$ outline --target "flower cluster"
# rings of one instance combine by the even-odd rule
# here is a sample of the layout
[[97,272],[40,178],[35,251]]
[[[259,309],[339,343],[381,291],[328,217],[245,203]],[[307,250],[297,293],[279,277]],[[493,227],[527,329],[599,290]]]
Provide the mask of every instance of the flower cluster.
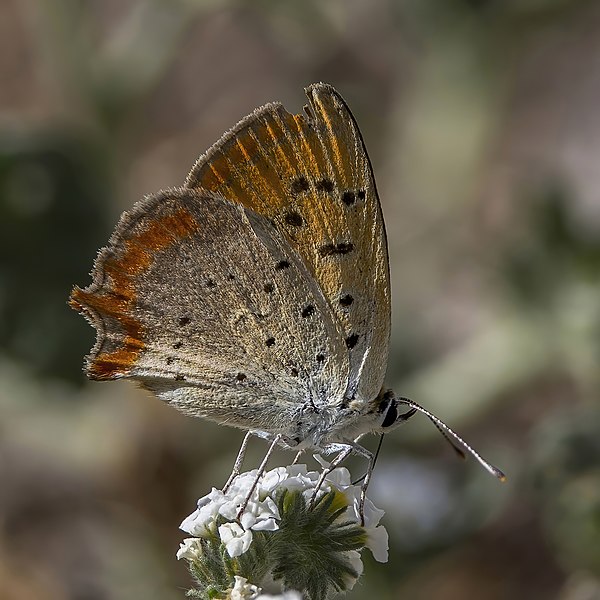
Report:
[[[256,482],[258,472],[254,470],[237,476],[225,492],[215,489],[198,501],[197,509],[182,522],[181,529],[194,536],[183,541],[177,554],[178,559],[187,559],[196,578],[205,589],[211,588],[208,563],[219,557],[224,561],[223,573],[233,572],[236,578],[223,593],[226,598],[257,598],[262,580],[268,577],[281,581],[287,589],[300,589],[306,593],[306,586],[316,585],[313,596],[320,597],[319,589],[350,590],[364,569],[359,551],[366,546],[378,562],[387,562],[388,538],[386,530],[378,524],[383,514],[367,497],[364,507],[364,525],[359,511],[361,486],[352,485],[349,471],[341,466],[329,473],[320,489],[316,489],[321,473],[308,470],[304,464],[267,470]],[[288,567],[290,552],[298,552],[303,543],[309,552],[299,553],[299,559],[315,551],[322,559],[319,565],[307,564],[304,572],[293,564]],[[238,514],[255,483],[255,487],[240,518]]]
[[[252,539],[252,531],[276,531],[279,527],[280,515],[273,495],[279,490],[300,491],[308,503],[312,499],[320,474],[315,471],[308,471],[306,465],[294,465],[286,467],[279,467],[264,473],[258,482],[239,521],[237,515],[257,476],[256,470],[236,476],[226,493],[213,488],[211,492],[198,500],[197,509],[182,522],[180,528],[191,535],[201,538],[209,536],[216,529],[231,558],[239,556],[249,549]],[[334,489],[343,493],[347,501],[347,508],[343,516],[344,520],[360,523],[361,519],[359,512],[361,488],[352,484],[349,471],[342,466],[330,472],[316,497]],[[376,508],[367,497],[364,508],[364,526],[367,536],[366,545],[378,562],[388,562],[388,535],[384,527],[377,525],[385,512]],[[176,558],[193,558],[195,538],[187,538],[181,545]],[[217,526],[218,516],[228,522]]]

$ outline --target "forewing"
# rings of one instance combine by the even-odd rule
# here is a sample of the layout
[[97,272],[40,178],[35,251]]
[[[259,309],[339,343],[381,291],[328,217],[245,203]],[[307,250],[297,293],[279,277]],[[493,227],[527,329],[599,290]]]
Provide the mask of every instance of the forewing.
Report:
[[383,383],[387,363],[390,326],[390,302],[388,256],[384,225],[371,167],[361,135],[352,114],[342,99],[330,85],[316,84],[307,89],[309,104],[305,114],[290,114],[279,104],[270,104],[258,109],[242,121],[198,160],[186,182],[188,188],[211,190],[268,218],[293,250],[298,254],[321,289],[339,323],[349,360],[350,371],[345,398],[368,402],[377,396]]
[[334,400],[341,401],[347,386],[348,358],[338,325],[322,294],[301,261],[268,220],[217,195],[185,189],[163,192],[139,202],[130,213],[124,214],[107,247],[100,252],[93,269],[93,284],[85,289],[75,288],[71,300],[73,307],[85,314],[97,330],[97,341],[87,361],[87,374],[94,379],[134,378],[184,412],[243,427],[276,432],[290,427],[289,417],[305,408]]

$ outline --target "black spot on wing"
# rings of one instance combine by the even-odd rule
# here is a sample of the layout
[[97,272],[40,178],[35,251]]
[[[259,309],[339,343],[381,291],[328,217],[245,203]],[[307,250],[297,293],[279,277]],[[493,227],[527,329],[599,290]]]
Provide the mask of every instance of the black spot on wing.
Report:
[[291,192],[295,195],[304,192],[308,191],[310,187],[308,180],[303,175],[292,182],[291,187]]
[[285,260],[281,260],[275,265],[275,269],[277,270],[281,270],[286,269],[290,267],[290,265],[289,261]]
[[270,337],[265,341],[265,345],[268,347],[272,347],[275,343],[275,339],[274,337]]
[[296,211],[290,211],[285,215],[284,219],[286,224],[296,227],[300,227],[304,225],[305,222],[303,217]]
[[322,245],[319,249],[319,253],[321,257],[328,257],[338,255],[344,255],[349,253],[353,251],[354,247],[353,243],[349,242],[342,242],[337,244],[331,243]]
[[188,325],[191,321],[190,317],[184,316],[186,317],[183,317],[179,318],[178,323],[179,326],[182,327]]
[[303,308],[303,309],[301,314],[303,318],[305,318],[309,317],[314,314],[316,308],[312,305],[308,305]]
[[348,307],[353,304],[354,298],[349,294],[345,294],[344,296],[340,297],[339,302],[342,307]]
[[359,200],[361,201],[365,199],[366,195],[365,190],[361,190],[355,191],[351,190],[347,190],[342,193],[341,200],[346,206],[351,206],[355,204]]
[[342,201],[346,206],[350,206],[355,203],[356,199],[356,194],[352,191],[345,191],[342,195]]
[[317,191],[322,191],[328,193],[332,193],[334,189],[334,185],[332,181],[328,179],[325,178],[318,181],[315,186]]
[[351,349],[355,347],[357,343],[359,338],[359,334],[353,334],[349,336],[348,336],[345,341],[348,348],[349,349]]

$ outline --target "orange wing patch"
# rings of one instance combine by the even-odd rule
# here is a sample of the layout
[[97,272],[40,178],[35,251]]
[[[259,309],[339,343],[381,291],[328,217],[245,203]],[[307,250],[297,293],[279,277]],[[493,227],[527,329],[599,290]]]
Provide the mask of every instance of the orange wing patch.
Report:
[[179,207],[175,212],[156,218],[144,218],[144,212],[137,221],[125,213],[109,246],[100,252],[93,270],[94,283],[85,289],[74,287],[69,303],[72,308],[83,313],[97,330],[97,342],[87,362],[87,374],[92,379],[103,380],[120,378],[129,374],[145,347],[143,325],[135,318],[135,309],[137,300],[136,279],[148,269],[157,252],[198,231],[199,225],[189,211]]

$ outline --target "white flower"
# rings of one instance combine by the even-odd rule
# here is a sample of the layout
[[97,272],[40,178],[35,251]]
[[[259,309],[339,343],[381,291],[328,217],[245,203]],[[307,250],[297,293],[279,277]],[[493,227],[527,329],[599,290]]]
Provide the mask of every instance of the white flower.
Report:
[[367,537],[366,546],[371,552],[375,560],[381,563],[388,562],[389,538],[387,530],[382,526],[378,526],[367,531]]
[[298,592],[294,590],[288,590],[280,594],[275,595],[267,594],[262,594],[258,596],[256,600],[302,600],[302,595]]
[[299,464],[273,469],[265,474],[259,483],[259,487],[262,494],[269,494],[277,489],[285,489],[290,491],[297,490],[302,491],[309,490],[313,490],[319,478],[318,472],[308,472],[306,465]]
[[[382,526],[378,525],[386,511],[376,508],[369,498],[365,498],[364,509],[364,529],[366,530],[367,538],[366,546],[371,552],[376,561],[384,563],[388,561],[389,538],[386,529]],[[350,520],[360,522],[360,499],[361,491],[359,486],[354,486],[350,485],[343,489],[348,499],[348,508],[345,516]]]
[[178,560],[184,558],[190,561],[196,560],[200,557],[201,553],[201,547],[198,538],[185,538],[181,544],[176,556]]
[[[243,513],[240,519],[241,524],[244,529],[265,530],[272,531],[278,528],[276,521],[280,519],[279,512],[275,503],[272,498],[266,497],[264,501],[258,501],[253,494],[253,499],[249,500]],[[245,500],[245,496],[240,494],[229,501],[222,504],[218,510],[219,514],[229,520],[236,520],[240,509]]]
[[231,600],[253,600],[257,597],[261,590],[260,588],[255,585],[247,583],[247,579],[239,576],[235,576],[235,580],[234,587],[229,591],[228,598]]
[[346,581],[346,588],[348,591],[352,589],[357,581],[360,577],[364,569],[360,554],[357,550],[347,551],[346,556],[347,560],[357,573],[357,577],[348,577]]
[[180,527],[183,531],[199,537],[205,537],[208,535],[210,526],[213,524],[220,507],[225,500],[225,496],[222,491],[213,488],[211,492],[197,501],[197,510],[190,515],[181,523]]
[[259,483],[259,487],[262,493],[268,494],[276,488],[289,477],[288,468],[282,467],[278,467],[266,472]]
[[252,539],[252,532],[249,530],[244,530],[238,523],[232,522],[234,523],[226,523],[218,527],[219,535],[222,542],[225,546],[228,553],[232,558],[239,556],[245,552],[250,546]]
[[[307,501],[312,500],[321,473],[308,470],[306,466],[299,464],[286,467],[279,467],[265,472],[256,484],[257,469],[238,475],[233,481],[225,493],[215,489],[198,501],[198,508],[182,522],[181,529],[195,536],[208,538],[210,533],[215,533],[218,518],[222,524],[218,528],[219,536],[231,557],[239,556],[248,550],[252,541],[252,531],[278,531],[281,518],[275,499],[276,493],[282,490],[302,492]],[[333,489],[343,493],[349,506],[340,519],[360,523],[361,519],[359,508],[361,490],[360,486],[352,485],[350,472],[345,467],[338,467],[328,474],[319,491],[319,496]],[[364,525],[367,535],[366,547],[370,549],[375,559],[380,562],[387,562],[388,540],[386,529],[377,525],[385,512],[376,508],[370,500],[366,498],[364,509]],[[362,570],[360,553],[350,555],[352,565],[359,574]],[[252,485],[254,489],[239,520],[236,519],[241,507],[246,501]],[[177,554],[187,558],[190,547],[184,545]]]
[[247,508],[242,516],[241,521],[244,528],[250,528],[257,531],[273,531],[279,528],[277,521],[281,519],[277,506],[272,498],[267,496],[263,502],[249,502]]
[[335,469],[328,474],[325,481],[331,484],[338,489],[343,489],[348,487],[352,487],[356,488],[360,491],[360,487],[356,486],[352,486],[351,481],[351,475],[349,471],[344,467],[340,467]]

